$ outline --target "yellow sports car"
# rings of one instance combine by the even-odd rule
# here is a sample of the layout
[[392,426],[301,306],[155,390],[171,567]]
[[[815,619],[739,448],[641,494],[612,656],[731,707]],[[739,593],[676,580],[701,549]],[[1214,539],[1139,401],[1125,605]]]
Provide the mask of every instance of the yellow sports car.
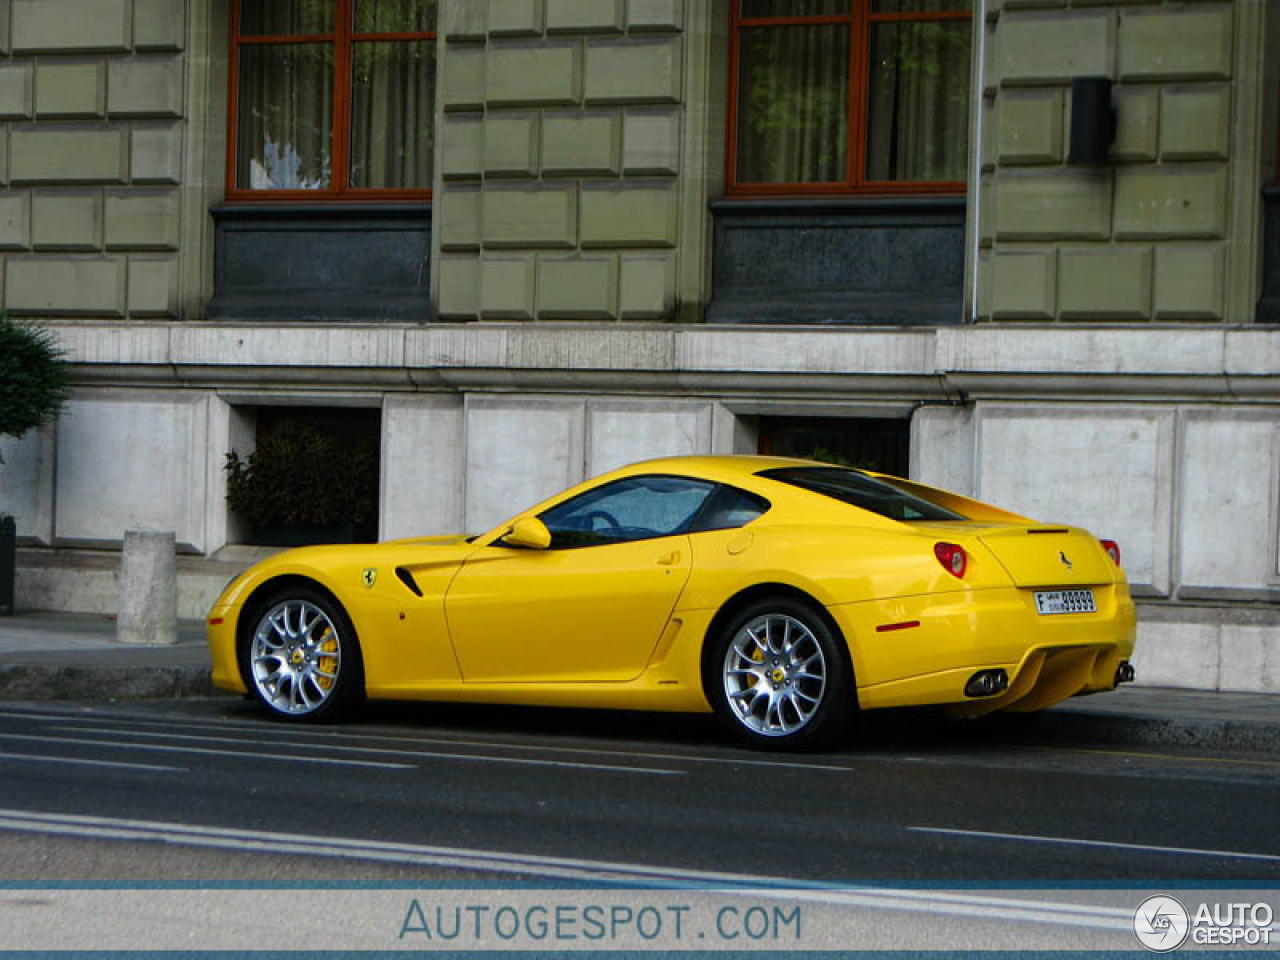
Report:
[[1106,690],[1131,679],[1136,617],[1116,545],[1077,528],[1040,523],[969,498],[899,478],[804,460],[734,456],[670,458],[631,465],[578,485],[475,537],[453,536],[289,550],[258,564],[230,583],[208,619],[215,685],[254,695],[272,714],[293,720],[331,719],[368,698],[715,712],[735,735],[756,746],[791,747],[826,741],[859,709],[947,703],[960,713],[1039,710],[1074,695]]

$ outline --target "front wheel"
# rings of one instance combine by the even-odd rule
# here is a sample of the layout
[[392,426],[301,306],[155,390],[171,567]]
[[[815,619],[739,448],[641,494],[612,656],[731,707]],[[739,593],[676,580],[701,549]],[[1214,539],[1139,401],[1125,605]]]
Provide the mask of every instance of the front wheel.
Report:
[[718,717],[738,739],[762,749],[799,749],[824,744],[843,731],[853,706],[851,670],[826,619],[810,606],[784,597],[755,603],[734,616],[714,640],[704,664],[704,687]]
[[335,719],[350,710],[359,700],[363,687],[361,655],[353,626],[339,605],[318,591],[300,587],[277,592],[258,607],[251,620],[247,640],[242,649],[242,670],[246,683],[258,701],[275,716],[293,720]]

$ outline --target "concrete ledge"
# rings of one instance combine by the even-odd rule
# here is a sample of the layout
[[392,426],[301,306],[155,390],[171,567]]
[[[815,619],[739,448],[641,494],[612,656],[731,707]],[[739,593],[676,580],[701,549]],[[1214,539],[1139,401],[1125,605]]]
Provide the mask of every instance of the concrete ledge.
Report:
[[168,699],[219,696],[228,695],[212,687],[209,667],[194,666],[146,667],[47,665],[0,665],[0,700],[123,700]]
[[[19,611],[75,611],[80,614],[117,615],[119,606],[119,574],[121,557],[118,541],[95,549],[81,549],[68,546],[52,549],[29,545],[19,549],[16,590]],[[213,602],[230,579],[276,549],[225,548],[212,557],[182,556],[178,557],[178,613],[180,618],[198,623],[203,635],[203,620]],[[114,636],[114,624],[109,632]]]
[[855,375],[894,391],[894,377],[932,378],[938,395],[1099,395],[1280,397],[1280,378],[1271,362],[1280,355],[1280,329],[1217,327],[1026,324],[901,328],[813,328],[766,326],[587,323],[375,325],[262,323],[84,322],[63,321],[51,324],[74,364],[77,382],[138,384],[139,380],[197,387],[265,379],[283,383],[355,381],[417,389],[485,388],[493,371],[500,370],[512,388],[556,374],[636,375],[642,379],[675,375],[697,385],[701,375],[730,371],[748,390],[759,378],[781,375],[796,383],[826,374]]

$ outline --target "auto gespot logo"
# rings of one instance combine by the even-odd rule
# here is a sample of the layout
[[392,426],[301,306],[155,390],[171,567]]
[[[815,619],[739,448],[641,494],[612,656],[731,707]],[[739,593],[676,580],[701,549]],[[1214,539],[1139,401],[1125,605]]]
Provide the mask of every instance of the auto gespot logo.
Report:
[[1143,900],[1135,910],[1133,925],[1134,933],[1143,946],[1154,952],[1169,952],[1181,946],[1189,939],[1195,944],[1239,947],[1249,945],[1270,945],[1274,912],[1269,903],[1200,903],[1193,916],[1178,899],[1165,895],[1156,895]]

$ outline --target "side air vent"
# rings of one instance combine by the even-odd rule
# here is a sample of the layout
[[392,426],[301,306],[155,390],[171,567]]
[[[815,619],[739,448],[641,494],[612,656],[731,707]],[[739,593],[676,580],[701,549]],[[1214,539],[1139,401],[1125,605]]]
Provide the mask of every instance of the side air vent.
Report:
[[423,594],[409,570],[403,567],[396,567],[395,572],[398,579],[413,593],[422,598]]

